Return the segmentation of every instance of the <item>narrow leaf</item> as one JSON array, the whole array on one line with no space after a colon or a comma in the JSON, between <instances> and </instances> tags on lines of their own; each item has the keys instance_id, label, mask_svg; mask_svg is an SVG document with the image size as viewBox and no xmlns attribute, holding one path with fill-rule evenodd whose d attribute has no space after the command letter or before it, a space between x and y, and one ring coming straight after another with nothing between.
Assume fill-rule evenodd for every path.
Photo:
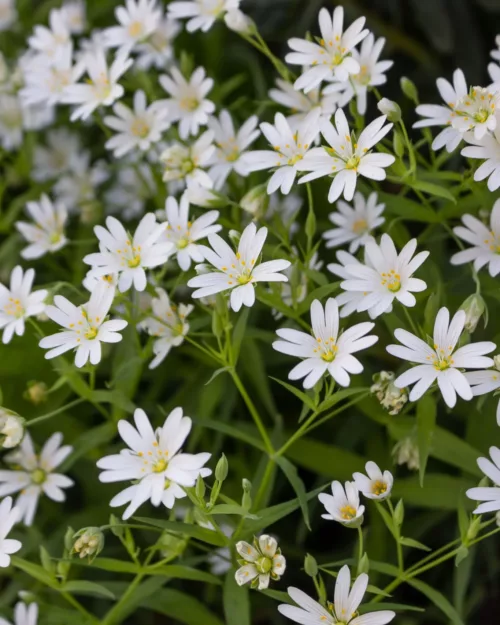
<instances>
[{"instance_id":1,"label":"narrow leaf","mask_svg":"<svg viewBox=\"0 0 500 625\"><path fill-rule=\"evenodd\" d=\"M289 481L299 500L305 524L309 530L311 530L308 507L307 494L302 480L298 474L296 467L288 460L282 456L277 456L275 460Z\"/></svg>"}]
</instances>

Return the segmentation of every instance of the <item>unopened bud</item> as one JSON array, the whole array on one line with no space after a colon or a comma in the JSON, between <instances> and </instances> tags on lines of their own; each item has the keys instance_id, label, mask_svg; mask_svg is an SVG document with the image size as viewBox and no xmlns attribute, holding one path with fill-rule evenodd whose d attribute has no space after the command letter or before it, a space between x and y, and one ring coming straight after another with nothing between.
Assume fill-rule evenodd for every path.
<instances>
[{"instance_id":1,"label":"unopened bud","mask_svg":"<svg viewBox=\"0 0 500 625\"><path fill-rule=\"evenodd\" d=\"M197 498L201 501L203 501L206 490L206 487L202 476L198 474L198 476L195 489Z\"/></svg>"},{"instance_id":2,"label":"unopened bud","mask_svg":"<svg viewBox=\"0 0 500 625\"><path fill-rule=\"evenodd\" d=\"M237 246L239 243L241 236L242 233L234 229L230 229L232 230L229 230L228 235L233 245Z\"/></svg>"},{"instance_id":3,"label":"unopened bud","mask_svg":"<svg viewBox=\"0 0 500 625\"><path fill-rule=\"evenodd\" d=\"M393 148L396 155L400 158L404 157L405 147L404 139L401 133L396 131L395 133L394 131L393 142Z\"/></svg>"},{"instance_id":4,"label":"unopened bud","mask_svg":"<svg viewBox=\"0 0 500 625\"><path fill-rule=\"evenodd\" d=\"M411 80L406 77L402 77L400 80L401 89L405 96L411 100L417 105L419 104L419 100L418 93L417 89L415 85Z\"/></svg>"},{"instance_id":5,"label":"unopened bud","mask_svg":"<svg viewBox=\"0 0 500 625\"><path fill-rule=\"evenodd\" d=\"M370 392L374 394L382 406L388 411L390 415L395 415L399 413L407 402L408 398L407 390L398 388L394 385L395 373L388 371L381 371L373 376L374 383L370 388Z\"/></svg>"},{"instance_id":6,"label":"unopened bud","mask_svg":"<svg viewBox=\"0 0 500 625\"><path fill-rule=\"evenodd\" d=\"M5 408L0 407L0 448L9 449L17 446L23 439L25 428L25 419L13 412Z\"/></svg>"},{"instance_id":7,"label":"unopened bud","mask_svg":"<svg viewBox=\"0 0 500 625\"><path fill-rule=\"evenodd\" d=\"M216 466L215 473L215 477L217 481L223 482L227 478L228 472L228 462L226 457L223 453Z\"/></svg>"},{"instance_id":8,"label":"unopened bud","mask_svg":"<svg viewBox=\"0 0 500 625\"><path fill-rule=\"evenodd\" d=\"M473 294L466 299L461 306L460 309L465 311L466 315L466 319L464 327L467 332L471 334L474 332L481 317L487 308L484 300L480 294Z\"/></svg>"},{"instance_id":9,"label":"unopened bud","mask_svg":"<svg viewBox=\"0 0 500 625\"><path fill-rule=\"evenodd\" d=\"M185 195L190 204L204 208L224 208L228 203L228 199L223 195L211 189L208 189L196 183L190 183L185 191Z\"/></svg>"},{"instance_id":10,"label":"unopened bud","mask_svg":"<svg viewBox=\"0 0 500 625\"><path fill-rule=\"evenodd\" d=\"M404 504L402 499L401 499L396 506L394 512L394 520L396 524L396 525L400 526L403 524L405 511L404 510Z\"/></svg>"},{"instance_id":11,"label":"unopened bud","mask_svg":"<svg viewBox=\"0 0 500 625\"><path fill-rule=\"evenodd\" d=\"M470 541L475 539L480 529L481 523L481 517L477 515L471 522L468 529L467 534L467 540Z\"/></svg>"},{"instance_id":12,"label":"unopened bud","mask_svg":"<svg viewBox=\"0 0 500 625\"><path fill-rule=\"evenodd\" d=\"M304 567L306 574L312 577L316 577L318 573L318 567L316 559L310 554L307 554L304 561Z\"/></svg>"},{"instance_id":13,"label":"unopened bud","mask_svg":"<svg viewBox=\"0 0 500 625\"><path fill-rule=\"evenodd\" d=\"M32 381L28 383L27 388L23 395L26 400L29 401L35 405L37 405L47 401L48 397L47 390L47 385L43 382Z\"/></svg>"},{"instance_id":14,"label":"unopened bud","mask_svg":"<svg viewBox=\"0 0 500 625\"><path fill-rule=\"evenodd\" d=\"M97 555L101 552L104 546L104 533L97 527L88 527L80 530L73 535L74 541L72 553L78 553L80 558L88 557L90 562L94 560Z\"/></svg>"},{"instance_id":15,"label":"unopened bud","mask_svg":"<svg viewBox=\"0 0 500 625\"><path fill-rule=\"evenodd\" d=\"M252 503L251 492L251 487L252 487L251 483L248 479L244 478L242 481L243 494L242 499L242 508L248 511L251 507Z\"/></svg>"},{"instance_id":16,"label":"unopened bud","mask_svg":"<svg viewBox=\"0 0 500 625\"><path fill-rule=\"evenodd\" d=\"M73 548L75 531L72 527L68 527L64 537L64 544L65 550L69 553L71 552Z\"/></svg>"},{"instance_id":17,"label":"unopened bud","mask_svg":"<svg viewBox=\"0 0 500 625\"><path fill-rule=\"evenodd\" d=\"M269 203L269 196L267 192L267 184L263 184L253 188L245 194L245 196L241 199L240 204L241 208L252 215L257 216L264 214L268 207Z\"/></svg>"},{"instance_id":18,"label":"unopened bud","mask_svg":"<svg viewBox=\"0 0 500 625\"><path fill-rule=\"evenodd\" d=\"M382 114L386 115L389 121L395 123L401 121L401 109L397 103L386 98L382 98L377 105L379 110Z\"/></svg>"},{"instance_id":19,"label":"unopened bud","mask_svg":"<svg viewBox=\"0 0 500 625\"><path fill-rule=\"evenodd\" d=\"M252 34L255 30L255 24L252 19L245 14L239 9L233 9L228 11L225 15L224 19L226 24L228 28L236 32L244 34Z\"/></svg>"},{"instance_id":20,"label":"unopened bud","mask_svg":"<svg viewBox=\"0 0 500 625\"><path fill-rule=\"evenodd\" d=\"M410 436L406 438L402 439L394 446L392 453L396 463L400 465L406 464L410 470L418 470L420 466L420 460L418 448L415 442Z\"/></svg>"},{"instance_id":21,"label":"unopened bud","mask_svg":"<svg viewBox=\"0 0 500 625\"><path fill-rule=\"evenodd\" d=\"M367 553L365 552L359 561L357 572L359 576L362 573L367 574L369 573L370 565L369 559Z\"/></svg>"},{"instance_id":22,"label":"unopened bud","mask_svg":"<svg viewBox=\"0 0 500 625\"><path fill-rule=\"evenodd\" d=\"M174 559L182 555L189 543L189 539L181 535L176 535L169 532L161 536L158 544L162 558L167 559Z\"/></svg>"}]
</instances>

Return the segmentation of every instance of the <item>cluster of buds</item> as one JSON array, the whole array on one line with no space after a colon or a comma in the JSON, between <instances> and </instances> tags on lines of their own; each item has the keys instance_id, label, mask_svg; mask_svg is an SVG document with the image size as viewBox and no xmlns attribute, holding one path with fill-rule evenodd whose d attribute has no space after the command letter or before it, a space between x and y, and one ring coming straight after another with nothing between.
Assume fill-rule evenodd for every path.
<instances>
[{"instance_id":1,"label":"cluster of buds","mask_svg":"<svg viewBox=\"0 0 500 625\"><path fill-rule=\"evenodd\" d=\"M21 442L24 436L25 426L25 420L17 414L5 408L0 407L0 447L6 449L14 448Z\"/></svg>"},{"instance_id":2,"label":"cluster of buds","mask_svg":"<svg viewBox=\"0 0 500 625\"><path fill-rule=\"evenodd\" d=\"M408 395L406 389L397 388L394 384L395 374L389 371L382 371L373 376L374 383L370 389L371 393L375 395L382 406L388 411L390 415L397 415L408 401Z\"/></svg>"},{"instance_id":3,"label":"cluster of buds","mask_svg":"<svg viewBox=\"0 0 500 625\"><path fill-rule=\"evenodd\" d=\"M101 552L104 546L104 535L100 528L96 527L88 527L80 530L73 535L74 542L73 544L72 553L78 553L80 558L88 557L90 562L94 560L97 555Z\"/></svg>"},{"instance_id":4,"label":"cluster of buds","mask_svg":"<svg viewBox=\"0 0 500 625\"><path fill-rule=\"evenodd\" d=\"M236 571L235 576L236 581L240 586L250 582L252 588L267 589L269 585L270 580L277 581L284 574L286 567L286 561L279 548L276 539L268 535L263 535L259 537L254 537L253 546L243 540L236 544L236 549L241 557L238 561L240 568Z\"/></svg>"},{"instance_id":5,"label":"cluster of buds","mask_svg":"<svg viewBox=\"0 0 500 625\"><path fill-rule=\"evenodd\" d=\"M24 399L25 399L35 405L38 405L48 400L48 390L47 385L43 382L31 381L27 383L27 388L23 395Z\"/></svg>"},{"instance_id":6,"label":"cluster of buds","mask_svg":"<svg viewBox=\"0 0 500 625\"><path fill-rule=\"evenodd\" d=\"M476 293L468 297L463 303L460 308L466 312L466 318L464 328L471 335L475 330L481 317L486 313L485 320L485 326L487 322L487 311L485 302L481 295Z\"/></svg>"},{"instance_id":7,"label":"cluster of buds","mask_svg":"<svg viewBox=\"0 0 500 625\"><path fill-rule=\"evenodd\" d=\"M402 465L406 464L410 470L418 471L420 467L420 460L418 448L412 437L407 437L400 440L394 447L392 453L395 461L398 465Z\"/></svg>"}]
</instances>

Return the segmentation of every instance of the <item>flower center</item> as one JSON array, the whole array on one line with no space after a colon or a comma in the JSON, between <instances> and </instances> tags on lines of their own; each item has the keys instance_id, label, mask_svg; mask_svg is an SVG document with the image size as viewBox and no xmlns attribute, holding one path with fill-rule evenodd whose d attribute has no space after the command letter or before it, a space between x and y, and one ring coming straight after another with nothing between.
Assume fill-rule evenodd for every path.
<instances>
[{"instance_id":1,"label":"flower center","mask_svg":"<svg viewBox=\"0 0 500 625\"><path fill-rule=\"evenodd\" d=\"M379 496L385 494L387 491L387 484L381 480L377 480L372 486L372 493L375 495Z\"/></svg>"},{"instance_id":2,"label":"flower center","mask_svg":"<svg viewBox=\"0 0 500 625\"><path fill-rule=\"evenodd\" d=\"M181 163L180 168L184 174L188 174L192 172L195 168L195 166L193 162L189 157L188 159L182 160Z\"/></svg>"},{"instance_id":3,"label":"flower center","mask_svg":"<svg viewBox=\"0 0 500 625\"><path fill-rule=\"evenodd\" d=\"M387 273L381 273L382 280L381 281L381 285L386 287L390 292L394 293L398 292L401 288L401 278L400 274L396 273L394 269Z\"/></svg>"},{"instance_id":4,"label":"flower center","mask_svg":"<svg viewBox=\"0 0 500 625\"><path fill-rule=\"evenodd\" d=\"M352 506L348 505L345 506L341 508L340 509L340 516L345 520L351 520L355 518L356 516L356 511Z\"/></svg>"},{"instance_id":5,"label":"flower center","mask_svg":"<svg viewBox=\"0 0 500 625\"><path fill-rule=\"evenodd\" d=\"M53 244L60 242L62 236L60 232L52 232L49 238L50 243Z\"/></svg>"},{"instance_id":6,"label":"flower center","mask_svg":"<svg viewBox=\"0 0 500 625\"><path fill-rule=\"evenodd\" d=\"M140 118L136 118L132 124L131 131L133 135L140 138L144 138L148 136L150 129L148 124L144 120Z\"/></svg>"},{"instance_id":7,"label":"flower center","mask_svg":"<svg viewBox=\"0 0 500 625\"><path fill-rule=\"evenodd\" d=\"M140 254L134 254L130 260L128 260L128 264L129 268L137 268L140 264L141 262L141 258Z\"/></svg>"},{"instance_id":8,"label":"flower center","mask_svg":"<svg viewBox=\"0 0 500 625\"><path fill-rule=\"evenodd\" d=\"M341 64L344 58L344 55L339 51L338 51L333 54L331 58L331 62L333 66L337 66Z\"/></svg>"},{"instance_id":9,"label":"flower center","mask_svg":"<svg viewBox=\"0 0 500 625\"><path fill-rule=\"evenodd\" d=\"M270 572L272 568L272 560L264 555L255 562L255 565L259 573L266 574Z\"/></svg>"},{"instance_id":10,"label":"flower center","mask_svg":"<svg viewBox=\"0 0 500 625\"><path fill-rule=\"evenodd\" d=\"M39 485L43 484L45 481L47 476L46 472L42 469L39 468L34 470L31 474L31 479L34 484Z\"/></svg>"},{"instance_id":11,"label":"flower center","mask_svg":"<svg viewBox=\"0 0 500 625\"><path fill-rule=\"evenodd\" d=\"M251 282L252 280L251 273L249 272L245 272L238 276L237 281L240 285L245 285Z\"/></svg>"},{"instance_id":12,"label":"flower center","mask_svg":"<svg viewBox=\"0 0 500 625\"><path fill-rule=\"evenodd\" d=\"M480 108L473 116L476 122L481 123L485 123L488 119L490 115L490 111Z\"/></svg>"},{"instance_id":13,"label":"flower center","mask_svg":"<svg viewBox=\"0 0 500 625\"><path fill-rule=\"evenodd\" d=\"M226 160L229 162L233 162L237 161L240 155L238 149L234 149L233 151L226 155Z\"/></svg>"},{"instance_id":14,"label":"flower center","mask_svg":"<svg viewBox=\"0 0 500 625\"><path fill-rule=\"evenodd\" d=\"M143 31L143 27L142 23L138 21L133 21L128 27L127 31L130 36L134 38L136 38L140 36L141 35Z\"/></svg>"},{"instance_id":15,"label":"flower center","mask_svg":"<svg viewBox=\"0 0 500 625\"><path fill-rule=\"evenodd\" d=\"M4 310L8 315L12 315L18 319L23 317L25 313L24 307L22 305L19 299L9 298L9 303L5 304Z\"/></svg>"},{"instance_id":16,"label":"flower center","mask_svg":"<svg viewBox=\"0 0 500 625\"><path fill-rule=\"evenodd\" d=\"M94 327L95 326L90 326L84 335L87 340L92 340L96 338L98 334L98 328Z\"/></svg>"},{"instance_id":17,"label":"flower center","mask_svg":"<svg viewBox=\"0 0 500 625\"><path fill-rule=\"evenodd\" d=\"M153 472L158 473L162 473L167 468L168 464L168 463L165 459L161 458L154 463L153 468Z\"/></svg>"},{"instance_id":18,"label":"flower center","mask_svg":"<svg viewBox=\"0 0 500 625\"><path fill-rule=\"evenodd\" d=\"M433 365L434 363L434 368L439 371L444 371L448 369L453 365L453 361L450 357L446 358L435 359Z\"/></svg>"},{"instance_id":19,"label":"flower center","mask_svg":"<svg viewBox=\"0 0 500 625\"><path fill-rule=\"evenodd\" d=\"M292 157L288 159L288 165L294 166L295 164L303 159L303 155L299 154L297 154Z\"/></svg>"},{"instance_id":20,"label":"flower center","mask_svg":"<svg viewBox=\"0 0 500 625\"><path fill-rule=\"evenodd\" d=\"M191 97L187 97L182 99L181 98L180 104L181 108L186 111L194 111L198 108L199 104L199 102L197 98Z\"/></svg>"},{"instance_id":21,"label":"flower center","mask_svg":"<svg viewBox=\"0 0 500 625\"><path fill-rule=\"evenodd\" d=\"M360 233L365 231L368 229L368 225L365 219L358 219L353 223L352 227L352 231L356 234L360 234Z\"/></svg>"},{"instance_id":22,"label":"flower center","mask_svg":"<svg viewBox=\"0 0 500 625\"><path fill-rule=\"evenodd\" d=\"M178 249L185 249L190 243L190 242L189 238L185 237L183 237L179 239L176 244Z\"/></svg>"},{"instance_id":23,"label":"flower center","mask_svg":"<svg viewBox=\"0 0 500 625\"><path fill-rule=\"evenodd\" d=\"M356 156L351 156L346 162L345 168L349 170L352 170L357 171L357 169L360 163L360 158Z\"/></svg>"},{"instance_id":24,"label":"flower center","mask_svg":"<svg viewBox=\"0 0 500 625\"><path fill-rule=\"evenodd\" d=\"M333 350L329 350L321 354L321 358L326 362L331 362L335 359L337 350L334 346Z\"/></svg>"}]
</instances>

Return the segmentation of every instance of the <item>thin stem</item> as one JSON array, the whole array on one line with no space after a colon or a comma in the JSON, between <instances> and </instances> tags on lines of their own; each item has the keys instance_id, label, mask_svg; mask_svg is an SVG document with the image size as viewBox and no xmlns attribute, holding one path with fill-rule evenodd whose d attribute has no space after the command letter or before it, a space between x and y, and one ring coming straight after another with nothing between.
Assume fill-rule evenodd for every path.
<instances>
[{"instance_id":1,"label":"thin stem","mask_svg":"<svg viewBox=\"0 0 500 625\"><path fill-rule=\"evenodd\" d=\"M358 573L363 556L364 552L364 538L363 531L361 526L357 527L358 533Z\"/></svg>"},{"instance_id":2,"label":"thin stem","mask_svg":"<svg viewBox=\"0 0 500 625\"><path fill-rule=\"evenodd\" d=\"M267 451L270 456L274 455L274 449L268 434L264 425L256 408L248 394L237 372L232 368L229 372L245 403L252 416L264 443Z\"/></svg>"},{"instance_id":3,"label":"thin stem","mask_svg":"<svg viewBox=\"0 0 500 625\"><path fill-rule=\"evenodd\" d=\"M404 566L403 549L400 541L401 537L400 527L396 521L394 508L392 503L390 499L387 499L386 501L392 516L393 524L395 535L394 537L396 542L397 553L398 567L401 574L404 572Z\"/></svg>"},{"instance_id":4,"label":"thin stem","mask_svg":"<svg viewBox=\"0 0 500 625\"><path fill-rule=\"evenodd\" d=\"M409 312L406 306L403 305L403 309L406 317L409 323L414 335L418 337L420 336L420 333L416 326L416 325Z\"/></svg>"},{"instance_id":5,"label":"thin stem","mask_svg":"<svg viewBox=\"0 0 500 625\"><path fill-rule=\"evenodd\" d=\"M253 505L255 510L260 510L261 502L264 496L273 472L274 464L273 459L268 459L265 471L258 490L256 495L254 501Z\"/></svg>"},{"instance_id":6,"label":"thin stem","mask_svg":"<svg viewBox=\"0 0 500 625\"><path fill-rule=\"evenodd\" d=\"M27 428L45 421L74 407L86 401L87 400L81 397L53 411L35 418L27 422L26 424Z\"/></svg>"},{"instance_id":7,"label":"thin stem","mask_svg":"<svg viewBox=\"0 0 500 625\"><path fill-rule=\"evenodd\" d=\"M85 609L70 593L65 591L61 591L60 593L63 598L70 604L87 619L88 619L93 623L99 625L100 621L92 614Z\"/></svg>"}]
</instances>

